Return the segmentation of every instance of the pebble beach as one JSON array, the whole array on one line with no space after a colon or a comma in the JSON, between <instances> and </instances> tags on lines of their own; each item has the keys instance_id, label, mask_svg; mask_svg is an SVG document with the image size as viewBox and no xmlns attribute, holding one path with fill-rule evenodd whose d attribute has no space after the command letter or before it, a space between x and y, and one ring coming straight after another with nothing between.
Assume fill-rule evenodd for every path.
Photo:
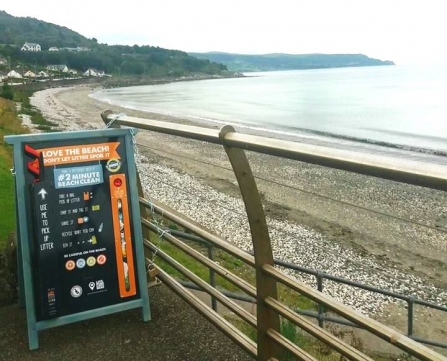
<instances>
[{"instance_id":1,"label":"pebble beach","mask_svg":"<svg viewBox=\"0 0 447 361\"><path fill-rule=\"evenodd\" d=\"M447 198L442 192L416 187L263 155L248 153L249 158L263 199L275 258L347 279L443 305L447 305L447 234L444 230L447 223ZM163 203L245 250L251 251L252 247L245 209L224 151L217 146L141 130L137 137L139 151L137 157L138 169L145 188L146 197ZM47 89L36 93L31 97L31 104L40 109L45 118L58 124L61 131L67 131L104 128L100 113L107 108L119 113L160 120L190 123L191 121L167 116L124 109L97 101L87 96L94 90L88 87ZM398 301L393 298L326 281L324 281L324 292L368 315L386 315L389 305ZM315 278L285 270L298 279L315 287ZM23 124L33 128L28 118L23 115ZM393 214L395 218L389 218L385 214Z\"/></svg>"}]
</instances>

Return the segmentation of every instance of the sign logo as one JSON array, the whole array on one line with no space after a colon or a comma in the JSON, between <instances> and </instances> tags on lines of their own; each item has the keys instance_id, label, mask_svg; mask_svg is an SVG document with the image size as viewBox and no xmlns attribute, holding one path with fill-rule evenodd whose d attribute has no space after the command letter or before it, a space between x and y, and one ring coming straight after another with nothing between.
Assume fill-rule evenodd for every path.
<instances>
[{"instance_id":1,"label":"sign logo","mask_svg":"<svg viewBox=\"0 0 447 361\"><path fill-rule=\"evenodd\" d=\"M97 256L97 261L98 265L102 265L105 264L107 259L105 255L102 254Z\"/></svg>"},{"instance_id":2,"label":"sign logo","mask_svg":"<svg viewBox=\"0 0 447 361\"><path fill-rule=\"evenodd\" d=\"M75 262L72 260L70 260L66 262L65 267L68 271L72 271L76 266Z\"/></svg>"},{"instance_id":3,"label":"sign logo","mask_svg":"<svg viewBox=\"0 0 447 361\"><path fill-rule=\"evenodd\" d=\"M93 256L91 256L87 258L87 265L90 267L94 266L96 263L96 258Z\"/></svg>"},{"instance_id":4,"label":"sign logo","mask_svg":"<svg viewBox=\"0 0 447 361\"><path fill-rule=\"evenodd\" d=\"M121 161L117 160L119 159L109 159L106 165L106 167L108 171L114 173L120 170L121 166Z\"/></svg>"},{"instance_id":5,"label":"sign logo","mask_svg":"<svg viewBox=\"0 0 447 361\"><path fill-rule=\"evenodd\" d=\"M95 288L95 282L90 282L89 284L89 288L93 291Z\"/></svg>"},{"instance_id":6,"label":"sign logo","mask_svg":"<svg viewBox=\"0 0 447 361\"><path fill-rule=\"evenodd\" d=\"M70 293L73 298L79 298L82 294L82 287L78 285L76 285L71 288Z\"/></svg>"},{"instance_id":7,"label":"sign logo","mask_svg":"<svg viewBox=\"0 0 447 361\"><path fill-rule=\"evenodd\" d=\"M86 263L84 259L82 258L78 259L76 262L76 266L81 269L85 267Z\"/></svg>"}]
</instances>

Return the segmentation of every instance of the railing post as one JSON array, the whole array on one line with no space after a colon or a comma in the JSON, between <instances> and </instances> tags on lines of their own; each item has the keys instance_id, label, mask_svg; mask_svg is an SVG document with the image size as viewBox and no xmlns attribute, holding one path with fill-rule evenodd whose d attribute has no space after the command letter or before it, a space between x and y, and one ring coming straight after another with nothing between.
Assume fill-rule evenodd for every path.
<instances>
[{"instance_id":1,"label":"railing post","mask_svg":"<svg viewBox=\"0 0 447 361\"><path fill-rule=\"evenodd\" d=\"M243 149L231 147L225 145L225 138L228 133L235 133L234 127L229 126L224 126L219 133L219 137L223 144L238 182L241 193L245 206L250 227L252 238L255 263L257 294L257 349L258 355L257 359L261 361L266 361L272 358L278 358L278 346L267 336L267 332L270 328L280 333L280 324L279 315L268 307L265 302L266 297L270 297L277 300L277 288L276 281L265 274L262 268L265 265L269 265L274 266L271 244L268 229L260 196L247 158Z\"/></svg>"},{"instance_id":2,"label":"railing post","mask_svg":"<svg viewBox=\"0 0 447 361\"><path fill-rule=\"evenodd\" d=\"M318 305L318 321L319 327L323 328L324 326L324 314L325 310L324 305L323 306L320 302ZM322 272L318 271L316 276L317 280L317 288L319 292L323 292L323 280L324 278Z\"/></svg>"},{"instance_id":3,"label":"railing post","mask_svg":"<svg viewBox=\"0 0 447 361\"><path fill-rule=\"evenodd\" d=\"M211 267L209 273L210 285L214 288L216 287L215 276L215 272ZM213 253L213 248L212 244L208 243L207 244L208 254L208 258L212 261L214 260ZM217 312L217 301L215 297L211 295L211 299L212 309Z\"/></svg>"},{"instance_id":4,"label":"railing post","mask_svg":"<svg viewBox=\"0 0 447 361\"><path fill-rule=\"evenodd\" d=\"M407 334L410 338L413 334L413 329L414 311L414 299L415 298L411 297L407 300L408 306L408 327Z\"/></svg>"}]
</instances>

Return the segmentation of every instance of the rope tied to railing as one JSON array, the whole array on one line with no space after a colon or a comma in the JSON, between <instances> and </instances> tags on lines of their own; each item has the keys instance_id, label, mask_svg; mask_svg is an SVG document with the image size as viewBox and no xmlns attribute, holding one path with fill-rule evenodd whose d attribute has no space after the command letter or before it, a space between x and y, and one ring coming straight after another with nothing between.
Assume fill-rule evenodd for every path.
<instances>
[{"instance_id":1,"label":"rope tied to railing","mask_svg":"<svg viewBox=\"0 0 447 361\"><path fill-rule=\"evenodd\" d=\"M159 240L157 245L155 247L156 249L152 256L152 257L151 261L154 263L156 255L160 249L161 245L162 240L163 241L165 233L166 234L171 234L171 232L169 230L160 228L160 227L157 223L156 225L158 232L158 236Z\"/></svg>"},{"instance_id":2,"label":"rope tied to railing","mask_svg":"<svg viewBox=\"0 0 447 361\"><path fill-rule=\"evenodd\" d=\"M104 129L106 129L110 128L111 125L117 120L121 117L127 115L124 113L120 113L116 115L105 125Z\"/></svg>"},{"instance_id":3,"label":"rope tied to railing","mask_svg":"<svg viewBox=\"0 0 447 361\"><path fill-rule=\"evenodd\" d=\"M138 158L139 152L136 139L136 135L138 131L138 129L136 128L131 128L130 131L132 139L132 145L133 143L135 157L137 160L138 163L141 160Z\"/></svg>"}]
</instances>

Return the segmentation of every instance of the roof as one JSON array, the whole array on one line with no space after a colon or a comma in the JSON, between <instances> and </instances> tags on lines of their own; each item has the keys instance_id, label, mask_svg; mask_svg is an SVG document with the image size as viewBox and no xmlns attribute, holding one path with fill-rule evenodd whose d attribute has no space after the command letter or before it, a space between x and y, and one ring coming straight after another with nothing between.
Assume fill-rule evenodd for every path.
<instances>
[{"instance_id":1,"label":"roof","mask_svg":"<svg viewBox=\"0 0 447 361\"><path fill-rule=\"evenodd\" d=\"M28 45L29 46L41 46L39 44L35 43L30 43L26 42L24 45L24 46Z\"/></svg>"}]
</instances>

